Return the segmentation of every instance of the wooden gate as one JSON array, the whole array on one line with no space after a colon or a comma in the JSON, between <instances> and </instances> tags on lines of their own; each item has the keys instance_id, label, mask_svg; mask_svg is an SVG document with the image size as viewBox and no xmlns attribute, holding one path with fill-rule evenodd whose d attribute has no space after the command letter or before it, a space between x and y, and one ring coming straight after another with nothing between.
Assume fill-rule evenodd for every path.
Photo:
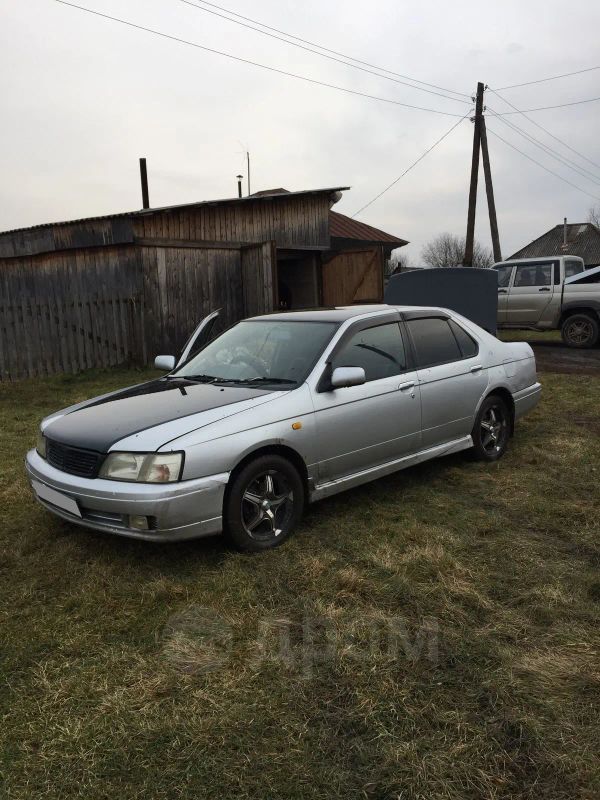
<instances>
[{"instance_id":1,"label":"wooden gate","mask_svg":"<svg viewBox=\"0 0 600 800\"><path fill-rule=\"evenodd\" d=\"M244 307L244 315L248 317L271 312L278 306L277 267L276 252L274 242L266 242L256 245L244 246L241 251L241 259Z\"/></svg>"},{"instance_id":2,"label":"wooden gate","mask_svg":"<svg viewBox=\"0 0 600 800\"><path fill-rule=\"evenodd\" d=\"M382 302L383 296L383 256L381 248L375 247L357 250L347 251L334 256L329 260L324 262L322 268L323 302L325 306L349 305L362 302Z\"/></svg>"}]
</instances>

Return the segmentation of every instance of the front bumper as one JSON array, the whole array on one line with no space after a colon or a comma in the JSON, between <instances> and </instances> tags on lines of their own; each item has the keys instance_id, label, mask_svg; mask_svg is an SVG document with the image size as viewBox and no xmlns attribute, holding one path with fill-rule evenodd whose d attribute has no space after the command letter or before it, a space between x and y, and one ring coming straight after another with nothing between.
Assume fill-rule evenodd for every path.
<instances>
[{"instance_id":1,"label":"front bumper","mask_svg":"<svg viewBox=\"0 0 600 800\"><path fill-rule=\"evenodd\" d=\"M34 491L34 496L45 508L63 519L88 528L133 538L161 542L186 540L222 532L222 513L224 492L229 477L227 473L168 484L148 484L123 482L101 479L85 479L58 470L49 464L33 448L26 455L26 470L30 481L36 481L76 501L82 516L71 513L41 498ZM152 530L140 530L129 527L128 515L143 515L152 519Z\"/></svg>"}]
</instances>

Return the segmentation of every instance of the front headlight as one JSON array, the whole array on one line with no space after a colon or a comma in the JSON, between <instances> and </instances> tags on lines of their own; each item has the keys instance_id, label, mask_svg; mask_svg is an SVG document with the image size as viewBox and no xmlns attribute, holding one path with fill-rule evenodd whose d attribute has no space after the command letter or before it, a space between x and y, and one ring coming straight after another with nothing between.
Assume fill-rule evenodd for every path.
<instances>
[{"instance_id":1,"label":"front headlight","mask_svg":"<svg viewBox=\"0 0 600 800\"><path fill-rule=\"evenodd\" d=\"M46 439L41 430L41 428L38 432L36 447L36 451L42 458L46 459Z\"/></svg>"},{"instance_id":2,"label":"front headlight","mask_svg":"<svg viewBox=\"0 0 600 800\"><path fill-rule=\"evenodd\" d=\"M115 480L154 483L174 482L180 479L183 461L183 453L179 452L159 454L155 453L137 453L115 452L109 454L102 465L99 475L100 478Z\"/></svg>"}]
</instances>

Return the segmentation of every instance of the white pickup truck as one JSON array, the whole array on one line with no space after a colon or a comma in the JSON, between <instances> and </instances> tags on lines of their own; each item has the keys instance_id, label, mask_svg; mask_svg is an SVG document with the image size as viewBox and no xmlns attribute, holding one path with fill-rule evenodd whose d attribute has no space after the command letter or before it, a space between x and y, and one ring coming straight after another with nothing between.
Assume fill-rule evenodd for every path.
<instances>
[{"instance_id":1,"label":"white pickup truck","mask_svg":"<svg viewBox=\"0 0 600 800\"><path fill-rule=\"evenodd\" d=\"M582 259L572 255L519 259L498 263L492 267L498 272L498 328L547 330L559 329L563 340L570 347L587 348L597 345L600 335L600 267L586 270Z\"/></svg>"}]
</instances>

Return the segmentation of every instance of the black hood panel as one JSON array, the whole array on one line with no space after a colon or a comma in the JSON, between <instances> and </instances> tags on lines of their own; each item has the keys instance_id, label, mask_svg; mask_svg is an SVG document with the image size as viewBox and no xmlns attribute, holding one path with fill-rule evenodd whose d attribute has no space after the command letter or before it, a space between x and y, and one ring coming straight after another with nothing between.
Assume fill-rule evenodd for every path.
<instances>
[{"instance_id":1,"label":"black hood panel","mask_svg":"<svg viewBox=\"0 0 600 800\"><path fill-rule=\"evenodd\" d=\"M115 393L98 401L94 401L49 423L45 430L47 437L63 444L105 453L117 442L129 436L160 424L268 394L267 390L244 387L222 387L209 384L200 384L159 379Z\"/></svg>"}]
</instances>

